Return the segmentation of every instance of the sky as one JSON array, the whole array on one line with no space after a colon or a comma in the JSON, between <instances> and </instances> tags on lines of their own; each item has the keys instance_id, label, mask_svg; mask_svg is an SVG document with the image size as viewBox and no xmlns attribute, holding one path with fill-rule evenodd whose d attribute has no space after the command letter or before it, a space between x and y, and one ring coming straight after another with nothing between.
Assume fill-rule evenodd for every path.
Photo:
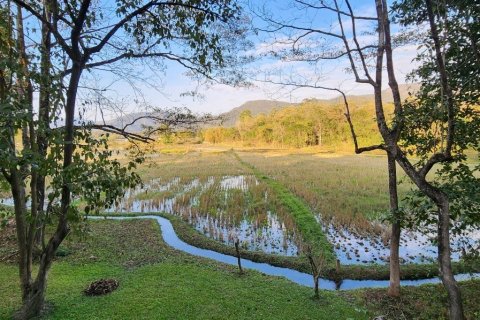
<instances>
[{"instance_id":1,"label":"sky","mask_svg":"<svg viewBox=\"0 0 480 320\"><path fill-rule=\"evenodd\" d=\"M337 96L334 92L310 88L296 88L279 86L267 82L291 82L313 84L339 88L352 95L371 94L373 89L368 85L355 83L352 73L347 71L350 63L345 59L324 61L316 64L302 62L284 61L268 56L272 52L281 52L292 47L291 38L300 36L302 31L283 29L275 33L259 31L248 36L253 46L241 52L256 57L254 62L244 67L252 85L248 87L235 87L219 84L206 86L200 85L187 76L183 68L174 63L166 63L163 68L153 69L139 63L135 67L146 82L131 80L139 90L133 90L131 84L125 81L116 82L109 74L100 72L91 76L89 81L95 78L101 86L108 86L108 94L118 101L122 101L125 113L143 111L135 101L141 101L160 108L179 107L186 107L195 112L220 114L251 100L280 100L295 103L309 98L328 99ZM265 13L276 20L302 27L329 31L337 34L340 30L334 13L309 9L292 5L290 0L243 0L246 13L252 18L252 27L264 30L273 28L278 25L267 22L259 16ZM394 54L395 69L398 83L404 83L406 76L416 64L411 62L418 51L415 44L395 49ZM302 50L320 51L326 46L336 48L340 43L334 38L311 34L304 37L297 43ZM352 0L353 11L363 16L375 16L374 0ZM376 39L365 32L372 31L372 22L359 20L356 25L358 38L361 44L368 44ZM349 38L352 34L350 19L344 19L344 28ZM182 96L182 93L196 91L201 95L196 97ZM394 24L392 28L393 34L404 31ZM98 111L86 116L94 120L99 116ZM119 116L115 114L107 114L106 118Z\"/></svg>"}]
</instances>

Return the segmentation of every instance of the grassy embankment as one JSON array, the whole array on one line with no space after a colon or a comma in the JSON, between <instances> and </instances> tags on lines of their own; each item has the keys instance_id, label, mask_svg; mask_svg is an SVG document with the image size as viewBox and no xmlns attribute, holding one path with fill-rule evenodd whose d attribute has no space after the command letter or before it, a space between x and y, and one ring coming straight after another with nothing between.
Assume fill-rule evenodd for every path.
<instances>
[{"instance_id":1,"label":"grassy embankment","mask_svg":"<svg viewBox=\"0 0 480 320\"><path fill-rule=\"evenodd\" d=\"M320 301L312 299L313 293L311 289L296 285L284 279L262 275L258 272L248 271L240 276L236 268L205 259L194 257L171 249L161 239L157 224L153 221L99 221L91 223L91 232L85 242L71 235L61 250L66 256L57 259L51 271L47 296L49 311L43 319L333 319L368 319L367 311L334 292L322 292ZM0 263L0 319L8 319L20 305L20 291L16 265ZM89 283L100 278L116 278L120 284L119 289L110 294L99 297L87 297L81 292Z\"/></svg>"}]
</instances>

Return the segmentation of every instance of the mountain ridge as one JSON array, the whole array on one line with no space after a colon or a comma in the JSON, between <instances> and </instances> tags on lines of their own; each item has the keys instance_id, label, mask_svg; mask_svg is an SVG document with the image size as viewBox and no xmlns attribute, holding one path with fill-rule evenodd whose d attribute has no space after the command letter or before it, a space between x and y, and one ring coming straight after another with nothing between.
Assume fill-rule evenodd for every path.
<instances>
[{"instance_id":1,"label":"mountain ridge","mask_svg":"<svg viewBox=\"0 0 480 320\"><path fill-rule=\"evenodd\" d=\"M228 127L233 127L236 123L243 111L249 110L253 116L263 113L267 114L271 112L275 109L280 109L288 107L294 107L301 103L297 103L275 100L250 100L241 105L219 115L220 121L216 121L204 125L203 127L221 126ZM107 121L107 124L122 127L139 117L147 116L152 113L144 112L136 112L121 116L111 120ZM154 126L154 122L150 119L146 118L137 121L126 129L131 132L137 133L142 131L146 127ZM400 96L404 99L411 93L418 91L420 85L416 84L399 84ZM348 99L356 101L373 101L375 95L371 94L363 95L347 95ZM321 99L313 98L304 100L311 100L326 103L337 103L342 101L341 95L336 97L327 99ZM390 89L386 89L382 91L383 102L388 103L393 102L393 96Z\"/></svg>"}]
</instances>

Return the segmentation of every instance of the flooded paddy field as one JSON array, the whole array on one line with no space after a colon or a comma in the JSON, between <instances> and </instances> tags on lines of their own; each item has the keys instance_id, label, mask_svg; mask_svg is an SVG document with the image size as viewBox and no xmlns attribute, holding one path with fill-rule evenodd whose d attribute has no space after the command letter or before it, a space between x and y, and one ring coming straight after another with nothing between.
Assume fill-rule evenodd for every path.
<instances>
[{"instance_id":1,"label":"flooded paddy field","mask_svg":"<svg viewBox=\"0 0 480 320\"><path fill-rule=\"evenodd\" d=\"M264 152L238 152L240 158L256 167L267 175L279 181L289 188L294 194L306 201L316 215L317 221L323 225L323 230L334 247L335 253L342 264L388 264L389 251L390 227L381 221L382 217L388 209L388 179L385 156L375 156L330 154L296 154ZM436 231L402 230L401 239L400 256L402 264L415 263L430 263L436 261L437 251L435 240ZM459 260L465 252L478 251L480 243L480 229L471 229L462 235L452 236L452 260ZM404 176L401 170L397 168L399 180L404 180L399 186L399 194L400 200L412 186Z\"/></svg>"},{"instance_id":2,"label":"flooded paddy field","mask_svg":"<svg viewBox=\"0 0 480 320\"><path fill-rule=\"evenodd\" d=\"M302 235L297 228L291 214L272 189L249 168L240 162L233 151L227 150L204 151L195 150L168 154L152 154L139 170L145 185L127 191L123 200L107 211L119 213L143 213L164 212L178 216L207 237L232 246L237 238L244 249L287 256L296 256L302 253ZM309 206L332 246L337 258L343 265L356 264L387 264L389 255L389 226L380 222L380 213L388 209L386 165L384 157L365 157L348 155L291 154L268 152L236 152L242 161L257 168L261 173L281 183ZM431 263L436 260L435 230L425 234L415 230L402 230L400 257L403 264ZM452 260L459 260L465 252L477 250L480 242L480 231L476 229L452 238ZM399 191L401 197L410 186L402 184ZM13 205L12 199L5 198L3 204Z\"/></svg>"},{"instance_id":3,"label":"flooded paddy field","mask_svg":"<svg viewBox=\"0 0 480 320\"><path fill-rule=\"evenodd\" d=\"M383 226L383 233L379 235L373 234L367 235L344 228L342 229L334 226L334 224L329 224L324 228L329 240L334 246L336 255L342 264L385 264L389 262L389 237L388 226ZM437 257L437 246L434 244L436 235L434 231L423 232L411 230L402 230L399 253L401 264L407 264L412 263L419 264L432 263L436 261ZM451 251L452 260L457 261L467 252L478 252L480 241L480 231L472 229L467 231L462 235L452 236L451 245Z\"/></svg>"},{"instance_id":4,"label":"flooded paddy field","mask_svg":"<svg viewBox=\"0 0 480 320\"><path fill-rule=\"evenodd\" d=\"M157 179L145 184L143 188L128 191L125 197L117 206L110 208L109 212L125 213L130 212L141 213L164 212L180 216L197 230L209 237L233 246L237 238L244 249L290 256L294 256L298 254L300 243L300 237L291 218L269 191L267 186L260 184L253 175L238 175L236 176L211 176L199 178L181 178L177 177L164 181Z\"/></svg>"},{"instance_id":5,"label":"flooded paddy field","mask_svg":"<svg viewBox=\"0 0 480 320\"><path fill-rule=\"evenodd\" d=\"M178 155L162 155L157 160L151 159L151 169L143 169L147 177L163 177L150 180L142 189L130 191L120 205L109 211L146 213L162 211L180 216L197 230L209 237L232 246L237 238L245 249L291 256L301 253L301 237L292 219L271 190L254 176L251 171L236 160L230 151L209 153L196 151ZM384 158L379 157L296 155L250 152L237 152L240 158L283 184L309 205L332 245L341 264L387 264L389 254L389 226L378 222L378 213L388 209L388 201ZM427 235L417 231L403 230L402 235L400 253L402 263L430 263L436 261L437 249L434 243L434 231ZM457 260L480 242L480 231L474 230L452 240L452 258ZM404 194L409 186L402 185L399 194ZM175 159L171 163L164 159Z\"/></svg>"}]
</instances>

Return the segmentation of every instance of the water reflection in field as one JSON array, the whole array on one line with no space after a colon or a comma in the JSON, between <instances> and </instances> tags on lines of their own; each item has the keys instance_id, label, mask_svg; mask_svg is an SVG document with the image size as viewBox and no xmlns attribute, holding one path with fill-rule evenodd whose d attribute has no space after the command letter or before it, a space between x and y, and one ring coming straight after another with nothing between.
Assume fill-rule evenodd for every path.
<instances>
[{"instance_id":1,"label":"water reflection in field","mask_svg":"<svg viewBox=\"0 0 480 320\"><path fill-rule=\"evenodd\" d=\"M237 238L245 249L290 256L298 255L300 240L291 217L282 210L281 206L271 194L266 186L260 184L254 176L245 175L228 176L186 179L175 178L169 181L153 180L143 186L127 192L123 200L116 206L107 211L121 213L132 212L143 213L164 212L180 216L197 230L207 236L224 243L233 245Z\"/></svg>"}]
</instances>

